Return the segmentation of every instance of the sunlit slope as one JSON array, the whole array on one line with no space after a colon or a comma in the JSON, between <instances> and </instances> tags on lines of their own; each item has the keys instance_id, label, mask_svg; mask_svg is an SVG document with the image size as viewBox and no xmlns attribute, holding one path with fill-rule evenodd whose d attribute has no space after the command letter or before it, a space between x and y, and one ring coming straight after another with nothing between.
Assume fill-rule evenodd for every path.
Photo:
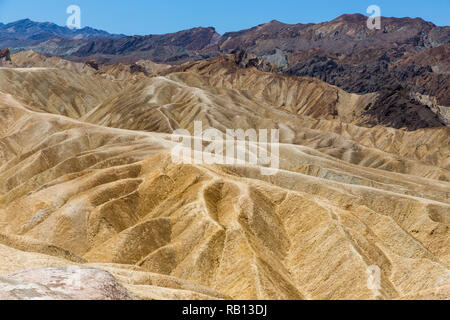
<instances>
[{"instance_id":1,"label":"sunlit slope","mask_svg":"<svg viewBox=\"0 0 450 320\"><path fill-rule=\"evenodd\" d=\"M34 110L38 111L64 115L74 118L78 118L110 96L118 92L122 87L120 83L106 80L96 76L91 76L80 73L54 68L44 68L35 67L31 68L0 68L0 91L6 93L11 94Z\"/></svg>"},{"instance_id":2,"label":"sunlit slope","mask_svg":"<svg viewBox=\"0 0 450 320\"><path fill-rule=\"evenodd\" d=\"M306 128L298 129L282 116L272 119L274 127L291 125L294 136L284 135L284 143L280 147L280 171L272 176L261 176L260 168L249 165L233 166L174 164L170 155L171 139L169 134L116 129L85 123L61 116L35 112L12 96L0 94L0 220L2 273L43 265L91 264L109 271L134 294L143 298L180 298L229 297L237 299L351 299L448 297L450 280L450 225L449 183L444 179L448 173L448 160L443 129L407 133L381 128L367 129L328 120L305 119ZM408 143L415 145L422 136L434 148L441 148L441 157L402 151ZM382 269L380 293L367 288L367 267L378 265ZM262 126L262 116L257 117L246 125ZM401 142L399 147L385 145L390 137Z\"/></svg>"},{"instance_id":3,"label":"sunlit slope","mask_svg":"<svg viewBox=\"0 0 450 320\"><path fill-rule=\"evenodd\" d=\"M309 115L299 114L287 108L278 108L256 94L250 94L249 90L210 86L207 78L194 73L184 72L150 78L125 89L117 95L107 100L81 118L81 120L110 127L145 131L170 133L179 128L187 129L193 132L194 121L202 121L204 128L213 127L225 132L227 128L279 129L281 143L307 146L338 159L366 167L372 167L402 173L449 181L450 156L449 141L450 128L446 127L419 130L411 132L378 126L371 128L360 127L352 123L347 123L337 115L335 120L329 110L334 108L336 101L323 98L325 94L321 86L315 88L320 91L315 99L307 99L307 108L324 114ZM357 101L369 98L340 92L347 98L346 102ZM319 83L327 90L340 90L323 83ZM305 79L308 87L319 80ZM303 87L298 84L297 91ZM341 108L345 110L344 102Z\"/></svg>"},{"instance_id":4,"label":"sunlit slope","mask_svg":"<svg viewBox=\"0 0 450 320\"><path fill-rule=\"evenodd\" d=\"M97 70L86 63L77 63L54 57L47 58L31 51L24 51L11 55L11 67L0 67L0 91L12 95L33 110L68 116L77 119L93 109L99 104L120 92L125 88L139 82L142 78L147 78L143 73L150 74L167 67L147 61L138 62L134 65L143 72L133 72L131 67L122 65L106 66Z\"/></svg>"}]
</instances>

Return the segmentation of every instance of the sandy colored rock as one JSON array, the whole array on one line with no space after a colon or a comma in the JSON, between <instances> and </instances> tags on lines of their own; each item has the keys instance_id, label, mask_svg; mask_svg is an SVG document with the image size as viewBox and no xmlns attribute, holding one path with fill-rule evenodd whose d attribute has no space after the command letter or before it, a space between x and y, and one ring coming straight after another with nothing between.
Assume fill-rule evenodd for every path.
<instances>
[{"instance_id":1,"label":"sandy colored rock","mask_svg":"<svg viewBox=\"0 0 450 320\"><path fill-rule=\"evenodd\" d=\"M449 127L422 129L411 132L379 126L368 128L357 125L351 117L369 96L352 95L314 79L287 77L246 69L233 69L208 61L144 79L141 83L112 83L110 88L119 88L113 96L103 97L89 81L96 81L98 75L64 69L1 69L8 77L0 86L0 276L31 268L76 266L107 271L137 299L415 299L426 298L447 299L450 280L450 164ZM280 169L272 176L261 175L261 166L246 163L239 165L217 165L176 163L171 159L172 131L178 128L192 130L195 119L223 131L227 128L280 128ZM63 113L32 84L28 93L18 89L32 82L20 82L16 79L34 79L35 73L67 79L73 73L79 77L80 92L91 92L96 103L76 109L69 92L62 93ZM373 266L380 267L380 289L367 287L368 270ZM29 277L43 279L31 290L46 290L45 273ZM107 82L109 77L98 77Z\"/></svg>"},{"instance_id":2,"label":"sandy colored rock","mask_svg":"<svg viewBox=\"0 0 450 320\"><path fill-rule=\"evenodd\" d=\"M41 268L25 270L4 276L0 278L0 299L25 300L130 300L135 299L125 288L116 281L112 275L105 271L92 268L82 268L75 266L63 268Z\"/></svg>"}]
</instances>

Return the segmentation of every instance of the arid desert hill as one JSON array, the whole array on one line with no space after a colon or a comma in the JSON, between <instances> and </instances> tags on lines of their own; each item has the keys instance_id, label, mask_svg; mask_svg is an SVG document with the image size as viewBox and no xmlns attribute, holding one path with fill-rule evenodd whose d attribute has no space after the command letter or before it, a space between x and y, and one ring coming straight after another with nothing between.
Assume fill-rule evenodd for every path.
<instances>
[{"instance_id":1,"label":"arid desert hill","mask_svg":"<svg viewBox=\"0 0 450 320\"><path fill-rule=\"evenodd\" d=\"M62 272L58 268L79 267L87 274L109 272L120 285L104 274L99 278L115 289L97 296L153 299L450 299L450 128L437 120L431 109L409 109L415 117L404 117L414 125L426 122L427 128L398 128L366 111L378 106L379 93L352 94L314 78L289 76L259 70L251 65L243 69L232 54L173 67L143 61L132 65L93 66L22 52L11 56L10 65L0 69L0 277L0 293L3 281L37 282L46 293L46 275ZM171 156L173 130L184 128L192 132L194 120L223 132L227 129L280 129L280 169L273 175L263 175L259 166L248 163L231 165L174 163ZM381 269L381 288L367 287L368 271L372 265Z\"/></svg>"}]
</instances>

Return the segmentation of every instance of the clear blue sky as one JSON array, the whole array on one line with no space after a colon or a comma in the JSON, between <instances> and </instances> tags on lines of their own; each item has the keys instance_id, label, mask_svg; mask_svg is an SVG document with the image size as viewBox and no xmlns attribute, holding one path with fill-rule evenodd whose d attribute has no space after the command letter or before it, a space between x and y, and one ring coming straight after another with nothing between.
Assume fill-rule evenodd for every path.
<instances>
[{"instance_id":1,"label":"clear blue sky","mask_svg":"<svg viewBox=\"0 0 450 320\"><path fill-rule=\"evenodd\" d=\"M287 23L303 23L328 21L344 13L361 13L366 14L366 8L370 5L375 4L381 7L381 16L408 17L420 17L441 26L450 24L450 0L269 0L119 0L0 0L0 22L6 23L25 18L29 18L36 21L50 21L64 26L67 18L66 9L71 3L80 6L82 27L87 26L105 30L112 33L137 34L155 34L173 32L199 26L207 27L212 25L220 33L239 30L267 22L274 19Z\"/></svg>"}]
</instances>

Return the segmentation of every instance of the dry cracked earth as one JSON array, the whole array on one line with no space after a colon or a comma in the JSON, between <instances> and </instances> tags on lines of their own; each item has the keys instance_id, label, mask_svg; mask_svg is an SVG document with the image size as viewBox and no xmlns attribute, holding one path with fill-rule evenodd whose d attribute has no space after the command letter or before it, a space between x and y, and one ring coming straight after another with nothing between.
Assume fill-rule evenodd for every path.
<instances>
[{"instance_id":1,"label":"dry cracked earth","mask_svg":"<svg viewBox=\"0 0 450 320\"><path fill-rule=\"evenodd\" d=\"M45 57L30 51L11 54L11 60L0 69L0 298L111 299L450 299L450 126L412 130L397 129L381 124L374 125L364 108L376 99L376 94L353 94L314 78L290 76L239 67L231 54L173 67L144 61L136 63L143 72L131 72L129 66L118 64L94 68L86 64ZM274 175L262 175L259 167L251 164L219 165L173 163L171 157L172 131L182 128L192 131L195 120L224 132L228 128L271 128L280 130L280 170ZM367 287L369 266L377 266L381 269L379 290ZM80 276L83 292L73 289L74 271Z\"/></svg>"}]
</instances>

